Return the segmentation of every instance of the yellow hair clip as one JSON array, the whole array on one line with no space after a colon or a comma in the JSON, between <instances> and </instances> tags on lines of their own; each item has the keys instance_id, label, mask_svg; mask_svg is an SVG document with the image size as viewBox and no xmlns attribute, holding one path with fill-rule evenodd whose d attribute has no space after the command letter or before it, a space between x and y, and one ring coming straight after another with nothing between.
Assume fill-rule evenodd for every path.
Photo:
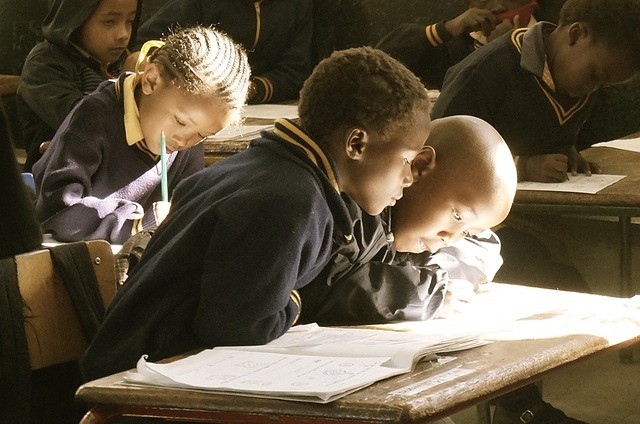
<instances>
[{"instance_id":1,"label":"yellow hair clip","mask_svg":"<svg viewBox=\"0 0 640 424\"><path fill-rule=\"evenodd\" d=\"M165 43L159 40L150 40L145 42L142 47L138 56L134 70L136 74L137 78L140 78L146 66L147 59L149 58L151 52L162 47Z\"/></svg>"}]
</instances>

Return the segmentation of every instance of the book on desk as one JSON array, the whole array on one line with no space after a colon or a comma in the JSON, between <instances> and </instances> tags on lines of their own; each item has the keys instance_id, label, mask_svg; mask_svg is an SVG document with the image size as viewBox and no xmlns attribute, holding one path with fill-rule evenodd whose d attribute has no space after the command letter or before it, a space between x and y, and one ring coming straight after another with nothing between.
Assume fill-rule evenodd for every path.
<instances>
[{"instance_id":1,"label":"book on desk","mask_svg":"<svg viewBox=\"0 0 640 424\"><path fill-rule=\"evenodd\" d=\"M128 374L125 380L132 384L146 384L193 389L209 390L224 393L289 400L323 403L327 403L388 377L410 372L418 361L426 359L435 359L437 353L462 350L486 344L476 333L459 333L455 335L424 335L378 329L323 327L313 324L294 327L282 336L268 344L260 346L219 347L206 350L179 360L164 364L147 362L143 356L138 363L136 371Z\"/></svg>"}]
</instances>

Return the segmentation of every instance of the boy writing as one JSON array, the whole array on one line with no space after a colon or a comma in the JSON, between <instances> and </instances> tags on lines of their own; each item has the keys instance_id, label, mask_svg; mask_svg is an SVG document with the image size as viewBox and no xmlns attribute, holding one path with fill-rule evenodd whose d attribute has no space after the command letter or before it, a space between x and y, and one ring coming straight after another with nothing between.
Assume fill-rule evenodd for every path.
<instances>
[{"instance_id":1,"label":"boy writing","mask_svg":"<svg viewBox=\"0 0 640 424\"><path fill-rule=\"evenodd\" d=\"M96 89L101 82L120 73L122 64L128 53L127 48L139 15L142 1L132 0L55 0L42 24L42 30L45 40L34 46L24 62L17 94L17 106L20 119L24 129L24 144L28 154L24 171L30 171L34 163L41 157L40 149L41 143L50 141L65 118L79 100Z\"/></svg>"},{"instance_id":2,"label":"boy writing","mask_svg":"<svg viewBox=\"0 0 640 424\"><path fill-rule=\"evenodd\" d=\"M219 131L230 123L240 119L240 110L244 104L248 88L250 71L244 51L228 37L210 28L193 27L168 36L164 42L150 42L143 50L147 66L133 74L122 74L117 81L106 81L93 93L82 100L62 124L45 154L33 169L37 192L36 211L45 231L50 232L57 241L103 239L119 245L139 230L157 225L153 209L154 202L161 200L161 133L165 134L166 146L167 192L171 192L179 181L204 168L203 138Z\"/></svg>"},{"instance_id":3,"label":"boy writing","mask_svg":"<svg viewBox=\"0 0 640 424\"><path fill-rule=\"evenodd\" d=\"M583 172L587 175L600 171L598 166L583 159L575 147L577 133L590 114L598 89L604 86L622 83L632 78L640 68L640 3L636 0L567 0L561 9L558 26L543 21L528 29L517 29L473 53L448 71L441 92L432 114L433 118L461 114L477 116L492 124L504 138L515 155L520 179L544 182L565 181L568 170L572 173Z\"/></svg>"},{"instance_id":4,"label":"boy writing","mask_svg":"<svg viewBox=\"0 0 640 424\"><path fill-rule=\"evenodd\" d=\"M475 50L514 28L532 26L536 21L531 15L531 9L536 5L529 6L531 0L468 0L468 9L450 20L428 24L410 23L402 25L387 35L378 43L377 47L399 60L417 75L429 89L441 89L445 74L449 67L457 63ZM518 9L519 14L511 19L499 18L505 11L514 11Z\"/></svg>"},{"instance_id":5,"label":"boy writing","mask_svg":"<svg viewBox=\"0 0 640 424\"><path fill-rule=\"evenodd\" d=\"M351 199L368 214L376 215L402 196L403 189L412 183L411 162L421 149L429 133L428 96L420 81L402 65L382 52L367 47L335 52L317 66L301 90L299 108L300 126L288 120L277 120L275 130L254 141L249 149L208 168L181 183L174 194L171 213L155 233L141 259L111 305L104 323L86 353L81 363L85 378L91 379L134 367L141 355L148 354L150 360L157 360L201 347L266 343L280 336L297 320L301 307L298 290L313 280L327 263L336 237L352 239L353 224L346 205Z\"/></svg>"}]
</instances>

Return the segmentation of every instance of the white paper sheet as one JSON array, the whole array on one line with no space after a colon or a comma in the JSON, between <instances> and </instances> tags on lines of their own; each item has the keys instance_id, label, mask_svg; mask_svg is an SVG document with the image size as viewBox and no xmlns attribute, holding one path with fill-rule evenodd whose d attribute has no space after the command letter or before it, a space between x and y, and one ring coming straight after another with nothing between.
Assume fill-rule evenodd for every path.
<instances>
[{"instance_id":1,"label":"white paper sheet","mask_svg":"<svg viewBox=\"0 0 640 424\"><path fill-rule=\"evenodd\" d=\"M636 138L621 139L613 140L594 144L593 147L608 147L637 152L640 152L640 137L634 137Z\"/></svg>"},{"instance_id":2,"label":"white paper sheet","mask_svg":"<svg viewBox=\"0 0 640 424\"><path fill-rule=\"evenodd\" d=\"M232 125L225 128L216 134L205 138L210 141L217 141L248 140L259 136L261 131L273 128L273 125Z\"/></svg>"},{"instance_id":3,"label":"white paper sheet","mask_svg":"<svg viewBox=\"0 0 640 424\"><path fill-rule=\"evenodd\" d=\"M625 177L624 175L596 174L589 176L582 174L575 176L568 174L568 181L556 183L547 183L527 181L519 182L517 186L518 190L554 191L559 192L569 192L591 194L595 194L601 190L619 181Z\"/></svg>"},{"instance_id":4,"label":"white paper sheet","mask_svg":"<svg viewBox=\"0 0 640 424\"><path fill-rule=\"evenodd\" d=\"M269 104L259 104L255 105L247 105L244 109L242 115L245 118L275 119L280 118L286 118L293 119L298 117L297 105Z\"/></svg>"}]
</instances>

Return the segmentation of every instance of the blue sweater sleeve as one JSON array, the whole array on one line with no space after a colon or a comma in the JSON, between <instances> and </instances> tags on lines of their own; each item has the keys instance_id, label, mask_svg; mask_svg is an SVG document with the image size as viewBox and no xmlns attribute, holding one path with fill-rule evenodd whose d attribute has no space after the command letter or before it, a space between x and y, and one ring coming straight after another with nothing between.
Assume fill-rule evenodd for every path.
<instances>
[{"instance_id":1,"label":"blue sweater sleeve","mask_svg":"<svg viewBox=\"0 0 640 424\"><path fill-rule=\"evenodd\" d=\"M325 200L321 197L296 198L285 195L262 195L253 190L246 190L225 201L217 211L217 221L209 243L202 272L200 302L194 318L194 330L204 346L236 344L264 344L280 336L293 324L300 311L292 291L303 286L318 274L328 257L331 247L332 224ZM252 204L251 212L239 214L239 210L246 210L246 204Z\"/></svg>"}]
</instances>

